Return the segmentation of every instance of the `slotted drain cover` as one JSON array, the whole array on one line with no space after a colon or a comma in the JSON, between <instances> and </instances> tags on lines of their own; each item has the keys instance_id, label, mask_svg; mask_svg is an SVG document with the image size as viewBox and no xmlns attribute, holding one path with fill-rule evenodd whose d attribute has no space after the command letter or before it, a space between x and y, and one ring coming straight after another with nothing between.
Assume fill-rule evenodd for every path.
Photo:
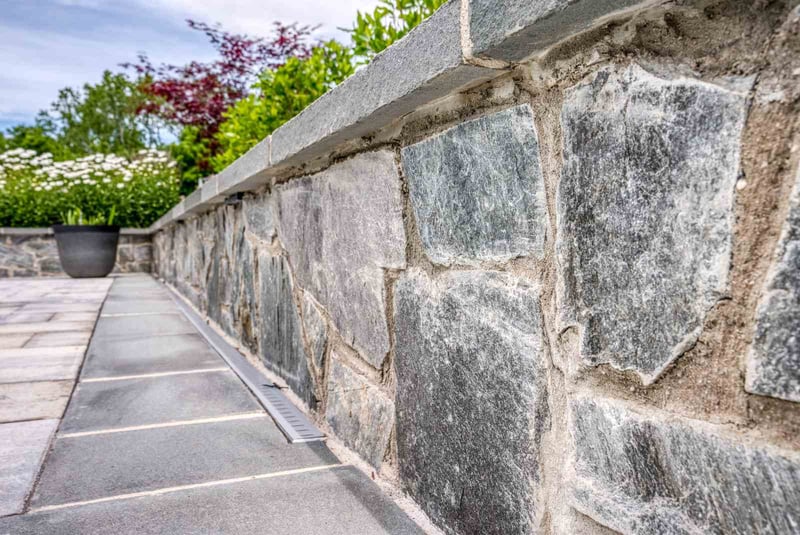
<instances>
[{"instance_id":1,"label":"slotted drain cover","mask_svg":"<svg viewBox=\"0 0 800 535\"><path fill-rule=\"evenodd\" d=\"M270 381L256 368L236 349L229 344L218 334L168 286L173 300L181 311L254 394L262 405L274 420L280 429L291 443L311 442L323 440L325 436L295 405L290 402L277 386Z\"/></svg>"}]
</instances>

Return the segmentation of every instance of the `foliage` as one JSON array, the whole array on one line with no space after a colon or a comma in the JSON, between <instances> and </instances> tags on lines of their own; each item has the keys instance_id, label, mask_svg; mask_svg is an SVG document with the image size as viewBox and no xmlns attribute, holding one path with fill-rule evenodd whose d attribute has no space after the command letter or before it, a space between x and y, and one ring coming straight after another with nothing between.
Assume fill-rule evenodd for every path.
<instances>
[{"instance_id":1,"label":"foliage","mask_svg":"<svg viewBox=\"0 0 800 535\"><path fill-rule=\"evenodd\" d=\"M37 153L42 153L47 152L53 154L57 157L63 157L65 151L57 141L53 132L48 130L42 125L16 125L8 130L5 135L0 134L0 151L5 151L15 149L33 150Z\"/></svg>"},{"instance_id":2,"label":"foliage","mask_svg":"<svg viewBox=\"0 0 800 535\"><path fill-rule=\"evenodd\" d=\"M189 20L190 28L203 32L220 55L217 60L205 63L194 61L182 66L163 64L157 67L152 64L146 55L141 55L137 63L124 65L135 71L141 79L140 88L147 98L138 111L142 114L156 116L179 128L192 128L188 133L180 135L179 160L181 172L188 177L205 176L211 172L211 158L219 151L215 137L226 111L246 95L259 72L279 68L291 57L306 58L311 54L310 35L313 27L274 23L272 35L265 39L225 32L220 27ZM200 147L188 147L191 141L196 142Z\"/></svg>"},{"instance_id":3,"label":"foliage","mask_svg":"<svg viewBox=\"0 0 800 535\"><path fill-rule=\"evenodd\" d=\"M113 225L115 216L115 207L112 207L107 215L102 213L90 216L84 215L83 211L79 208L70 209L61 215L62 224L75 226L88 225Z\"/></svg>"},{"instance_id":4,"label":"foliage","mask_svg":"<svg viewBox=\"0 0 800 535\"><path fill-rule=\"evenodd\" d=\"M330 89L354 73L351 50L332 40L317 46L307 59L291 58L282 66L274 70L264 71L254 86L255 92L237 103L225 114L225 120L216 137L221 153L213 159L214 169L220 171L277 128L293 117Z\"/></svg>"},{"instance_id":5,"label":"foliage","mask_svg":"<svg viewBox=\"0 0 800 535\"><path fill-rule=\"evenodd\" d=\"M142 150L131 160L116 155L96 154L74 160L55 162L52 155L46 153L38 155L32 150L16 149L0 154L0 226L48 226L62 220L62 215L68 210L80 209L84 214L108 214L114 209L116 223L122 226L146 227L178 202L179 181L174 164L165 152L154 150Z\"/></svg>"},{"instance_id":6,"label":"foliage","mask_svg":"<svg viewBox=\"0 0 800 535\"><path fill-rule=\"evenodd\" d=\"M358 58L360 63L367 63L376 55L404 36L411 30L436 11L447 0L381 0L379 5L371 12L357 12L355 24L352 28L346 30L351 34L354 55Z\"/></svg>"}]
</instances>

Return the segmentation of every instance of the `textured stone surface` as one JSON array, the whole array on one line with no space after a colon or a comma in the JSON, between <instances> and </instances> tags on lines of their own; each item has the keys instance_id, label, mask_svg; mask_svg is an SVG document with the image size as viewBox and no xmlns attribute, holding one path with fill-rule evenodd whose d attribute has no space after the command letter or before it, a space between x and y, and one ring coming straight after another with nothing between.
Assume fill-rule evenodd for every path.
<instances>
[{"instance_id":1,"label":"textured stone surface","mask_svg":"<svg viewBox=\"0 0 800 535\"><path fill-rule=\"evenodd\" d=\"M319 373L324 369L324 364L323 360L327 343L327 327L323 316L316 304L307 292L303 292L302 312L304 328L304 332L308 346L312 356L313 362Z\"/></svg>"},{"instance_id":2,"label":"textured stone surface","mask_svg":"<svg viewBox=\"0 0 800 535\"><path fill-rule=\"evenodd\" d=\"M378 389L334 357L331 361L328 377L326 415L327 421L338 437L344 441L346 445L357 452L376 468L380 467L388 445L389 438L394 422L394 403Z\"/></svg>"},{"instance_id":3,"label":"textured stone surface","mask_svg":"<svg viewBox=\"0 0 800 535\"><path fill-rule=\"evenodd\" d=\"M389 339L386 321L383 268L399 269L405 266L405 236L403 227L399 177L392 152L380 151L362 154L338 164L314 176L292 181L278 189L280 213L279 236L289 255L299 285L313 295L328 312L344 339L359 351L376 367L380 367L389 348Z\"/></svg>"},{"instance_id":4,"label":"textured stone surface","mask_svg":"<svg viewBox=\"0 0 800 535\"><path fill-rule=\"evenodd\" d=\"M246 229L261 240L270 243L276 233L275 220L270 195L262 193L256 196L244 199L242 204L246 222Z\"/></svg>"},{"instance_id":5,"label":"textured stone surface","mask_svg":"<svg viewBox=\"0 0 800 535\"><path fill-rule=\"evenodd\" d=\"M443 264L470 263L483 260L502 261L521 256L542 257L548 224L546 201L533 114L529 105L523 105L461 124L433 137L402 150L402 161L405 174L408 178L413 209L425 251L432 261Z\"/></svg>"},{"instance_id":6,"label":"textured stone surface","mask_svg":"<svg viewBox=\"0 0 800 535\"><path fill-rule=\"evenodd\" d=\"M660 78L635 65L624 69L606 68L569 91L562 113L564 137L564 165L557 195L558 216L557 249L559 268L558 301L561 331L571 325L580 326L582 358L590 365L609 363L617 369L634 370L647 385L698 339L706 314L727 292L732 239L734 187L739 174L739 142L746 112L746 89L738 91L683 77Z\"/></svg>"},{"instance_id":7,"label":"textured stone surface","mask_svg":"<svg viewBox=\"0 0 800 535\"><path fill-rule=\"evenodd\" d=\"M765 291L757 310L755 335L749 355L746 378L746 387L749 392L800 402L800 173L799 169L790 201L790 207L777 248L775 262L768 276Z\"/></svg>"},{"instance_id":8,"label":"textured stone surface","mask_svg":"<svg viewBox=\"0 0 800 535\"><path fill-rule=\"evenodd\" d=\"M66 347L42 348L23 348L7 350L0 349L0 383L8 383L32 381L47 381L74 380L83 358L86 346L68 346Z\"/></svg>"},{"instance_id":9,"label":"textured stone surface","mask_svg":"<svg viewBox=\"0 0 800 535\"><path fill-rule=\"evenodd\" d=\"M538 450L541 436L548 423L546 361L537 288L512 276L494 272L457 272L440 275L435 281L415 269L402 277L395 291L398 459L401 478L415 499L438 524L448 526L457 533L533 533L541 518L536 496L541 480Z\"/></svg>"},{"instance_id":10,"label":"textured stone surface","mask_svg":"<svg viewBox=\"0 0 800 535\"><path fill-rule=\"evenodd\" d=\"M0 424L0 517L8 515L21 513L23 509L27 495L31 490L39 470L39 466L45 455L49 446L50 440L58 425L58 419L25 422Z\"/></svg>"},{"instance_id":11,"label":"textured stone surface","mask_svg":"<svg viewBox=\"0 0 800 535\"><path fill-rule=\"evenodd\" d=\"M282 257L276 257L262 252L259 256L260 286L261 291L260 302L260 316L261 354L264 364L270 369L285 379L290 388L311 407L315 406L314 386L303 342L300 318L292 291L292 282L287 261Z\"/></svg>"},{"instance_id":12,"label":"textured stone surface","mask_svg":"<svg viewBox=\"0 0 800 535\"><path fill-rule=\"evenodd\" d=\"M768 535L795 533L800 525L800 457L795 453L754 445L717 434L710 425L679 420L644 417L615 402L579 398L571 403L571 433L574 439L575 455L574 475L570 490L571 500L575 507L602 523L627 534L744 534L758 533Z\"/></svg>"},{"instance_id":13,"label":"textured stone surface","mask_svg":"<svg viewBox=\"0 0 800 535\"><path fill-rule=\"evenodd\" d=\"M29 420L60 418L63 414L73 388L73 380L57 381L0 384L0 422L13 422Z\"/></svg>"},{"instance_id":14,"label":"textured stone surface","mask_svg":"<svg viewBox=\"0 0 800 535\"><path fill-rule=\"evenodd\" d=\"M561 40L590 27L600 19L616 12L638 4L646 4L641 0L553 0L541 1L519 0L505 0L498 2L491 0L469 0L470 19L469 34L472 47L472 54L476 56L486 56L507 61L519 61L538 52Z\"/></svg>"}]
</instances>

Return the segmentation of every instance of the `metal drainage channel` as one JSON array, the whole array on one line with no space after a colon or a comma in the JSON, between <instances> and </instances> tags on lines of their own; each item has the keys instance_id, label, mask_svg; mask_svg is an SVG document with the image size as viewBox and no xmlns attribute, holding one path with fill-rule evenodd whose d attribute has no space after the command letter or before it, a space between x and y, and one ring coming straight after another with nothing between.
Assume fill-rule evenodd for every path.
<instances>
[{"instance_id":1,"label":"metal drainage channel","mask_svg":"<svg viewBox=\"0 0 800 535\"><path fill-rule=\"evenodd\" d=\"M274 420L281 431L291 443L298 443L320 441L324 440L325 436L297 407L292 404L275 384L270 381L237 350L229 344L217 333L192 309L177 294L175 290L165 285L169 289L172 299L185 316L247 386Z\"/></svg>"}]
</instances>

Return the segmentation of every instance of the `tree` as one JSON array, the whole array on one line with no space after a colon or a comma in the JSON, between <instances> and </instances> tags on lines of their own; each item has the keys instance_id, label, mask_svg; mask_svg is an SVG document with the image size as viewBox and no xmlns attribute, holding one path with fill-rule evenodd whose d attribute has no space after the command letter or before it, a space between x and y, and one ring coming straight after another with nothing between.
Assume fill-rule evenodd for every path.
<instances>
[{"instance_id":1,"label":"tree","mask_svg":"<svg viewBox=\"0 0 800 535\"><path fill-rule=\"evenodd\" d=\"M33 150L40 154L43 153L51 153L56 157L62 159L67 156L64 150L55 138L55 134L41 125L16 125L8 130L5 135L0 134L0 153L10 150L20 148L28 150Z\"/></svg>"}]
</instances>

